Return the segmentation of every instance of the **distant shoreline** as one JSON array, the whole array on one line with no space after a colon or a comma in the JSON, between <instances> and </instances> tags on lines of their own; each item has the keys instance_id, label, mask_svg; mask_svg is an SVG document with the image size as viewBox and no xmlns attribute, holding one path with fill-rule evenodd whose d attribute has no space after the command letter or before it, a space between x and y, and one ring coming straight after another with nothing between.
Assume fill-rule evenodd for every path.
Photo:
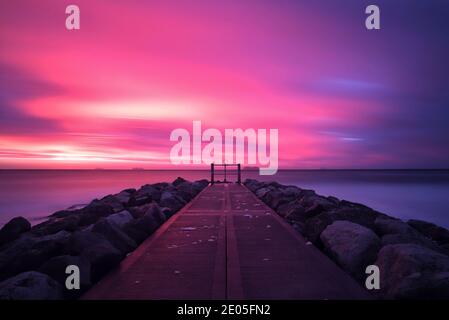
<instances>
[{"instance_id":1,"label":"distant shoreline","mask_svg":"<svg viewBox=\"0 0 449 320\"><path fill-rule=\"evenodd\" d=\"M50 169L4 169L0 168L0 171L100 171L102 172L113 171L134 172L151 171L204 171L208 172L211 169L138 169L140 170L132 169L54 169L56 168ZM277 171L288 172L327 172L344 171L348 172L361 171L367 171L371 172L376 171L402 171L406 172L417 171L430 171L434 172L449 171L449 168L443 169L393 169L388 169L280 169ZM242 169L242 171L258 171L255 169Z\"/></svg>"}]
</instances>

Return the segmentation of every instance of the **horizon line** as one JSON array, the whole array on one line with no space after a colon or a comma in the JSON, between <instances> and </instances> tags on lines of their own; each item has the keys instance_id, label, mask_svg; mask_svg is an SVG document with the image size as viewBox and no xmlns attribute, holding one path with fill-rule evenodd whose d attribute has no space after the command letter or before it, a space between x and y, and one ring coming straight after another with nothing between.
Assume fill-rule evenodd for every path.
<instances>
[{"instance_id":1,"label":"horizon line","mask_svg":"<svg viewBox=\"0 0 449 320\"><path fill-rule=\"evenodd\" d=\"M141 168L137 169L131 168L127 169L109 168L68 168L64 169L54 168L0 168L0 171L134 171L138 172L145 171L210 171L210 169L152 169L147 169ZM278 169L278 171L448 171L449 168L286 168L284 169ZM258 171L260 168L247 168L249 169L242 168L242 171Z\"/></svg>"}]
</instances>

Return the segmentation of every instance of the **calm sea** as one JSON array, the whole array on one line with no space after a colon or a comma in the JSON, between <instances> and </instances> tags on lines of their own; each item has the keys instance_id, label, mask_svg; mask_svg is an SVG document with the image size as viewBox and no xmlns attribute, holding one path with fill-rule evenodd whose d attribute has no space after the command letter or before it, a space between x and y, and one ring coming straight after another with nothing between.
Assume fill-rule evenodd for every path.
<instances>
[{"instance_id":1,"label":"calm sea","mask_svg":"<svg viewBox=\"0 0 449 320\"><path fill-rule=\"evenodd\" d=\"M253 178L261 180L275 180L279 182L316 190L319 194L336 196L341 199L362 203L382 212L403 219L423 219L449 228L449 170L430 171L388 170L322 170L310 171L297 170L293 171L280 171L274 176L265 177L259 176L257 171L243 171L243 178ZM98 170L0 170L0 226L19 214L36 223L55 211L75 205L88 203L93 199L131 187L136 188L147 183L173 181L176 177L181 176L189 180L209 178L209 171L120 171Z\"/></svg>"}]
</instances>

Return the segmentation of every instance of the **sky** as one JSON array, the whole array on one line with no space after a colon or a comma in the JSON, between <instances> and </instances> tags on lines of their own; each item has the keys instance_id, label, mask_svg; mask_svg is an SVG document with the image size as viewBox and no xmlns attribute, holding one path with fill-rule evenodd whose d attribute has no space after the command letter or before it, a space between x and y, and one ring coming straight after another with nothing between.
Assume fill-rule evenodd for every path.
<instances>
[{"instance_id":1,"label":"sky","mask_svg":"<svg viewBox=\"0 0 449 320\"><path fill-rule=\"evenodd\" d=\"M138 1L75 0L71 1L17 0L0 2L0 169L21 168L104 168L123 169L136 167L178 169L168 160L171 148L170 133L177 128L192 130L192 121L200 120L204 128L279 129L279 169L351 168L356 169L406 168L447 168L449 163L449 2L445 0L381 0L247 1L184 0ZM381 8L381 30L369 31L365 28L365 7L375 3ZM65 28L65 8L69 3L78 5L81 12L81 30L69 31Z\"/></svg>"}]
</instances>

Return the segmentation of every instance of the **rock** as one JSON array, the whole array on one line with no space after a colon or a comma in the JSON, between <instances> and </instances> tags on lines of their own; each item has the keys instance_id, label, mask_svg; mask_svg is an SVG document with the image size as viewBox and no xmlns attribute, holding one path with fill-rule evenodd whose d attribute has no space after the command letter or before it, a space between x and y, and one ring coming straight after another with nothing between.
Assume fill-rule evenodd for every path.
<instances>
[{"instance_id":1,"label":"rock","mask_svg":"<svg viewBox=\"0 0 449 320\"><path fill-rule=\"evenodd\" d=\"M328 200L334 204L334 205L338 205L340 204L340 200L337 198L333 196L328 196L327 199Z\"/></svg>"},{"instance_id":2,"label":"rock","mask_svg":"<svg viewBox=\"0 0 449 320\"><path fill-rule=\"evenodd\" d=\"M307 219L305 224L304 233L308 240L314 243L315 245L320 246L319 237L322 231L329 225L336 221L342 220L343 221L349 221L361 225L374 231L374 222L381 214L369 208L361 206L343 206L329 211L325 211L317 215Z\"/></svg>"},{"instance_id":3,"label":"rock","mask_svg":"<svg viewBox=\"0 0 449 320\"><path fill-rule=\"evenodd\" d=\"M129 207L127 208L128 212L130 212L134 219L137 219L143 216L147 210L150 204L150 203L139 206Z\"/></svg>"},{"instance_id":4,"label":"rock","mask_svg":"<svg viewBox=\"0 0 449 320\"><path fill-rule=\"evenodd\" d=\"M56 233L60 231L75 231L79 224L81 219L79 215L71 215L61 218L50 218L50 219L32 227L31 232L36 235L50 235Z\"/></svg>"},{"instance_id":5,"label":"rock","mask_svg":"<svg viewBox=\"0 0 449 320\"><path fill-rule=\"evenodd\" d=\"M357 279L362 279L366 276L365 271L366 267L376 260L377 253L380 248L380 240L374 232L369 229L357 224L347 221L335 221L322 232L320 237L326 251L332 259L338 263L342 268Z\"/></svg>"},{"instance_id":6,"label":"rock","mask_svg":"<svg viewBox=\"0 0 449 320\"><path fill-rule=\"evenodd\" d=\"M380 217L375 220L375 230L380 236L391 234L404 234L412 231L409 225L402 221L401 220L388 217L389 218L382 217Z\"/></svg>"},{"instance_id":7,"label":"rock","mask_svg":"<svg viewBox=\"0 0 449 320\"><path fill-rule=\"evenodd\" d=\"M296 221L291 221L292 226L295 230L301 234L305 233L304 232L304 223Z\"/></svg>"},{"instance_id":8,"label":"rock","mask_svg":"<svg viewBox=\"0 0 449 320\"><path fill-rule=\"evenodd\" d=\"M115 213L113 208L109 205L98 200L94 200L87 206L81 210L80 221L79 225L84 226L93 224L99 220L100 218L108 216Z\"/></svg>"},{"instance_id":9,"label":"rock","mask_svg":"<svg viewBox=\"0 0 449 320\"><path fill-rule=\"evenodd\" d=\"M63 298L62 288L55 280L44 274L37 272L31 271L22 273L12 278L6 280L0 283L0 300L57 300Z\"/></svg>"},{"instance_id":10,"label":"rock","mask_svg":"<svg viewBox=\"0 0 449 320\"><path fill-rule=\"evenodd\" d=\"M151 202L154 199L148 194L141 194L137 193L130 197L130 199L128 205L129 206L133 207L134 206L140 206Z\"/></svg>"},{"instance_id":11,"label":"rock","mask_svg":"<svg viewBox=\"0 0 449 320\"><path fill-rule=\"evenodd\" d=\"M209 181L205 179L201 179L203 180L198 180L192 183L192 188L195 190L196 194L197 194L209 185Z\"/></svg>"},{"instance_id":12,"label":"rock","mask_svg":"<svg viewBox=\"0 0 449 320\"><path fill-rule=\"evenodd\" d=\"M260 189L261 188L265 187L267 185L263 182L260 182L256 180L252 179L247 179L244 181L244 185L253 192L256 193L256 191Z\"/></svg>"},{"instance_id":13,"label":"rock","mask_svg":"<svg viewBox=\"0 0 449 320\"><path fill-rule=\"evenodd\" d=\"M105 218L108 222L116 224L119 228L122 228L128 223L134 219L130 212L129 212L125 210L118 213L113 214Z\"/></svg>"},{"instance_id":14,"label":"rock","mask_svg":"<svg viewBox=\"0 0 449 320\"><path fill-rule=\"evenodd\" d=\"M281 205L293 200L295 198L291 197L286 197L284 193L280 190L276 189L272 189L264 194L261 198L265 203L273 209L276 210ZM256 192L259 192L263 189L260 189Z\"/></svg>"},{"instance_id":15,"label":"rock","mask_svg":"<svg viewBox=\"0 0 449 320\"><path fill-rule=\"evenodd\" d=\"M381 237L382 246L393 244L417 244L435 251L446 254L449 252L447 250L437 245L429 239L417 233L413 233L409 233L395 234L387 234Z\"/></svg>"},{"instance_id":16,"label":"rock","mask_svg":"<svg viewBox=\"0 0 449 320\"><path fill-rule=\"evenodd\" d=\"M441 245L449 244L449 230L446 229L431 223L419 220L410 220L406 223L425 236Z\"/></svg>"},{"instance_id":17,"label":"rock","mask_svg":"<svg viewBox=\"0 0 449 320\"><path fill-rule=\"evenodd\" d=\"M91 268L90 263L87 259L77 256L63 255L61 256L57 256L50 259L46 262L39 268L39 272L47 275L58 282L62 287L65 287L65 283L68 276L65 271L69 265L74 265L78 267L80 271L80 290L69 290L65 289L64 293L69 297L79 296L79 294L85 291L91 286L90 273Z\"/></svg>"},{"instance_id":18,"label":"rock","mask_svg":"<svg viewBox=\"0 0 449 320\"><path fill-rule=\"evenodd\" d=\"M124 205L120 199L114 195L108 195L108 196L101 198L99 201L104 204L110 206L113 210L115 212L119 212L123 210L124 210ZM128 197L128 201L124 203L127 203L129 200L129 195Z\"/></svg>"},{"instance_id":19,"label":"rock","mask_svg":"<svg viewBox=\"0 0 449 320\"><path fill-rule=\"evenodd\" d=\"M132 194L133 194L137 191L134 189L126 189L128 190L124 190L119 193L112 195L124 206L128 204Z\"/></svg>"},{"instance_id":20,"label":"rock","mask_svg":"<svg viewBox=\"0 0 449 320\"><path fill-rule=\"evenodd\" d=\"M313 210L317 211L316 214L320 213L330 208L335 208L335 207L334 203L330 201L325 197L320 196L315 194L311 195L306 195L301 198L300 202L306 210L310 211Z\"/></svg>"},{"instance_id":21,"label":"rock","mask_svg":"<svg viewBox=\"0 0 449 320\"><path fill-rule=\"evenodd\" d=\"M395 244L408 243L417 244L442 253L446 253L446 251L438 246L437 244L424 236L406 223L400 220L392 218L379 217L375 221L375 229L378 234L382 235L382 245Z\"/></svg>"},{"instance_id":22,"label":"rock","mask_svg":"<svg viewBox=\"0 0 449 320\"><path fill-rule=\"evenodd\" d=\"M140 243L146 239L150 235L165 221L166 217L157 205L158 204L153 204L148 207L146 213L140 218L134 220L127 224L124 228L124 232L135 241L138 243Z\"/></svg>"},{"instance_id":23,"label":"rock","mask_svg":"<svg viewBox=\"0 0 449 320\"><path fill-rule=\"evenodd\" d=\"M61 231L55 234L39 237L28 235L24 235L8 245L0 252L0 279L4 279L22 272L32 270L36 270L46 261L53 256L63 254L65 248L70 238L70 233L65 231Z\"/></svg>"},{"instance_id":24,"label":"rock","mask_svg":"<svg viewBox=\"0 0 449 320\"><path fill-rule=\"evenodd\" d=\"M29 221L22 217L16 217L12 219L7 223L0 229L0 247L4 244L8 243L18 238L21 234L30 230L31 229L31 225Z\"/></svg>"},{"instance_id":25,"label":"rock","mask_svg":"<svg viewBox=\"0 0 449 320\"><path fill-rule=\"evenodd\" d=\"M171 217L174 213L173 210L167 207L161 207L160 209L162 214L163 214L166 220Z\"/></svg>"},{"instance_id":26,"label":"rock","mask_svg":"<svg viewBox=\"0 0 449 320\"><path fill-rule=\"evenodd\" d=\"M49 216L51 218L62 218L70 216L75 216L81 214L84 208L78 208L74 209L70 208L68 209L66 209L54 212L54 213Z\"/></svg>"},{"instance_id":27,"label":"rock","mask_svg":"<svg viewBox=\"0 0 449 320\"><path fill-rule=\"evenodd\" d=\"M182 208L186 203L182 198L176 195L172 192L166 191L164 191L161 196L160 203L159 201L160 206L169 208L174 212L176 212Z\"/></svg>"},{"instance_id":28,"label":"rock","mask_svg":"<svg viewBox=\"0 0 449 320\"><path fill-rule=\"evenodd\" d=\"M160 182L162 183L157 183L150 185L151 187L155 188L160 191L165 189L169 187L170 186L171 186L170 184L165 182Z\"/></svg>"},{"instance_id":29,"label":"rock","mask_svg":"<svg viewBox=\"0 0 449 320\"><path fill-rule=\"evenodd\" d=\"M292 221L296 221L305 222L306 218L305 209L302 205L298 200L296 200L283 204L278 207L277 213L284 218Z\"/></svg>"},{"instance_id":30,"label":"rock","mask_svg":"<svg viewBox=\"0 0 449 320\"><path fill-rule=\"evenodd\" d=\"M144 229L142 226L140 219L139 220L135 220L126 225L123 229L123 230L127 235L129 237L134 240L136 244L140 244L151 234L148 230L154 230L157 228L155 225L150 227L150 229Z\"/></svg>"},{"instance_id":31,"label":"rock","mask_svg":"<svg viewBox=\"0 0 449 320\"><path fill-rule=\"evenodd\" d=\"M271 182L266 182L267 186L271 187L272 190L277 189L282 189L285 187L279 183L275 181L269 181Z\"/></svg>"},{"instance_id":32,"label":"rock","mask_svg":"<svg viewBox=\"0 0 449 320\"><path fill-rule=\"evenodd\" d=\"M303 231L303 235L307 238L306 239L313 243L319 247L321 246L320 237L321 233L331 224L336 220L335 216L331 213L327 212L324 212L307 220L306 220Z\"/></svg>"},{"instance_id":33,"label":"rock","mask_svg":"<svg viewBox=\"0 0 449 320\"><path fill-rule=\"evenodd\" d=\"M327 210L329 208L324 206L320 203L314 203L314 204L306 209L305 210L305 214L307 217L308 218L315 216Z\"/></svg>"},{"instance_id":34,"label":"rock","mask_svg":"<svg viewBox=\"0 0 449 320\"><path fill-rule=\"evenodd\" d=\"M125 255L115 247L101 234L86 230L74 232L72 235L65 251L69 254L75 256L79 256L83 259L85 259L90 263L91 267L90 271L91 279L93 283L100 279L103 275L114 267L118 263L119 263L124 256Z\"/></svg>"},{"instance_id":35,"label":"rock","mask_svg":"<svg viewBox=\"0 0 449 320\"><path fill-rule=\"evenodd\" d=\"M344 220L359 224L374 231L375 227L375 222L377 218L384 215L367 207L363 206L344 206L332 211L336 218L336 220Z\"/></svg>"},{"instance_id":36,"label":"rock","mask_svg":"<svg viewBox=\"0 0 449 320\"><path fill-rule=\"evenodd\" d=\"M177 186L184 183L188 183L189 182L181 177L177 177L172 183L172 185Z\"/></svg>"},{"instance_id":37,"label":"rock","mask_svg":"<svg viewBox=\"0 0 449 320\"><path fill-rule=\"evenodd\" d=\"M113 197L109 196L102 199L104 201L95 199L89 204L83 208L74 210L66 210L58 211L54 213L49 217L54 218L64 218L70 216L78 216L80 220L79 223L80 226L84 226L92 224L99 220L101 218L109 215L115 213L114 209L108 202L113 200L108 197Z\"/></svg>"},{"instance_id":38,"label":"rock","mask_svg":"<svg viewBox=\"0 0 449 320\"><path fill-rule=\"evenodd\" d=\"M380 278L381 292L382 296L387 299L445 299L449 298L449 257L424 247L414 244L397 244L384 246L378 254L378 258L375 264L379 267L381 279Z\"/></svg>"},{"instance_id":39,"label":"rock","mask_svg":"<svg viewBox=\"0 0 449 320\"><path fill-rule=\"evenodd\" d=\"M271 191L272 190L267 187L262 187L264 188L259 188L255 193L258 198L263 198L267 193Z\"/></svg>"},{"instance_id":40,"label":"rock","mask_svg":"<svg viewBox=\"0 0 449 320\"><path fill-rule=\"evenodd\" d=\"M90 273L92 282L96 282L104 275L109 271L115 267L123 258L123 254L111 244L108 242L101 242L87 248L82 251L81 258L86 259L90 262L91 268Z\"/></svg>"},{"instance_id":41,"label":"rock","mask_svg":"<svg viewBox=\"0 0 449 320\"><path fill-rule=\"evenodd\" d=\"M121 230L119 226L114 223L109 221L105 217L96 223L92 228L92 232L100 234L116 248L124 255L134 250L138 246L134 240L127 236L127 234Z\"/></svg>"},{"instance_id":42,"label":"rock","mask_svg":"<svg viewBox=\"0 0 449 320\"><path fill-rule=\"evenodd\" d=\"M197 193L192 187L192 184L188 182L184 182L182 183L178 183L176 188L177 190L177 195L179 195L184 201L188 202L192 200L194 198Z\"/></svg>"},{"instance_id":43,"label":"rock","mask_svg":"<svg viewBox=\"0 0 449 320\"><path fill-rule=\"evenodd\" d=\"M72 234L68 242L64 251L70 255L77 256L79 255L88 248L98 244L102 244L106 246L112 244L107 241L105 237L98 233L94 233L89 230L83 230L81 231L77 231Z\"/></svg>"},{"instance_id":44,"label":"rock","mask_svg":"<svg viewBox=\"0 0 449 320\"><path fill-rule=\"evenodd\" d=\"M131 197L128 205L131 206L135 206L142 205L148 203L152 201L160 201L161 194L161 190L162 186L157 184L151 185L146 185L142 186L138 191L134 193Z\"/></svg>"},{"instance_id":45,"label":"rock","mask_svg":"<svg viewBox=\"0 0 449 320\"><path fill-rule=\"evenodd\" d=\"M295 186L289 186L287 187L282 189L282 191L286 197L290 197L295 198L301 195L302 190L299 188Z\"/></svg>"},{"instance_id":46,"label":"rock","mask_svg":"<svg viewBox=\"0 0 449 320\"><path fill-rule=\"evenodd\" d=\"M148 208L144 216L148 216L155 220L158 226L165 222L166 218L161 209L156 203L152 203Z\"/></svg>"}]
</instances>

